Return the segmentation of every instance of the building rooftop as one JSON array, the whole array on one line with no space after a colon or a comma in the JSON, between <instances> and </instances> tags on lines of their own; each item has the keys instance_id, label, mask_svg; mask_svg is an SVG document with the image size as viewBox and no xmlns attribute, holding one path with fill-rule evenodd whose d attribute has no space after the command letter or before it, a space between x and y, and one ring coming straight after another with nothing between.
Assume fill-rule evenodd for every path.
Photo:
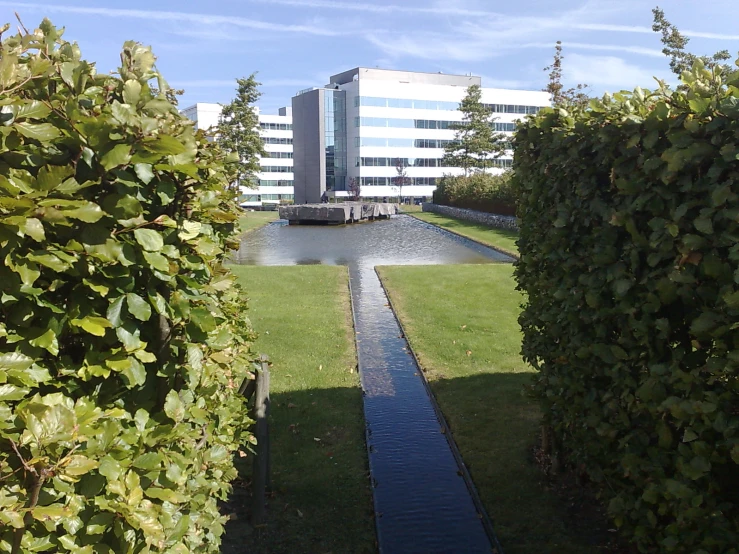
<instances>
[{"instance_id":1,"label":"building rooftop","mask_svg":"<svg viewBox=\"0 0 739 554\"><path fill-rule=\"evenodd\" d=\"M341 85L360 79L387 81L406 83L468 87L472 85L481 85L481 77L470 75L457 75L440 73L406 71L402 70L356 67L356 68L331 76L329 82Z\"/></svg>"}]
</instances>

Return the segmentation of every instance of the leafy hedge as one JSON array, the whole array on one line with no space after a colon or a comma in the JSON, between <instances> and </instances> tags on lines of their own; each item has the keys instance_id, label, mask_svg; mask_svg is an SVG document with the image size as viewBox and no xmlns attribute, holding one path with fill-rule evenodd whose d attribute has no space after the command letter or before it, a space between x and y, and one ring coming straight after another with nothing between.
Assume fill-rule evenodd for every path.
<instances>
[{"instance_id":1,"label":"leafy hedge","mask_svg":"<svg viewBox=\"0 0 739 554\"><path fill-rule=\"evenodd\" d=\"M434 193L433 200L436 204L468 209L503 215L515 215L516 198L510 180L511 172L495 175L479 172L466 176L455 176L447 175L442 178Z\"/></svg>"},{"instance_id":2,"label":"leafy hedge","mask_svg":"<svg viewBox=\"0 0 739 554\"><path fill-rule=\"evenodd\" d=\"M599 485L614 521L643 552L737 553L739 541L739 190L739 72L723 78L697 64L677 90L623 92L591 103L588 110L548 109L519 127L515 140L515 185L519 192L520 260L515 274L528 299L520 320L524 332L523 355L539 371L534 388L544 407L545 421L569 464L584 471Z\"/></svg>"},{"instance_id":3,"label":"leafy hedge","mask_svg":"<svg viewBox=\"0 0 739 554\"><path fill-rule=\"evenodd\" d=\"M0 61L0 396L0 552L130 553L135 552L217 552L224 521L217 510L217 499L224 498L235 475L232 453L251 438L245 405L237 393L242 380L252 374L251 333L242 294L223 265L239 211L226 189L232 174L224 154L182 117L164 95L154 97L149 82L156 78L160 92L168 88L156 71L151 50L131 42L124 44L118 76L97 73L93 65L81 59L78 46L65 41L47 19L37 31L3 40Z\"/></svg>"}]
</instances>

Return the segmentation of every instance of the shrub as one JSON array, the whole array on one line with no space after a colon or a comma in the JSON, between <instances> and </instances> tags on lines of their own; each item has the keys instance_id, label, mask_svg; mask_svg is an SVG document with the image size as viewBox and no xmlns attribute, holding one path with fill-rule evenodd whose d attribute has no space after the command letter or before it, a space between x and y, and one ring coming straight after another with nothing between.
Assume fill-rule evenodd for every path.
<instances>
[{"instance_id":1,"label":"shrub","mask_svg":"<svg viewBox=\"0 0 739 554\"><path fill-rule=\"evenodd\" d=\"M736 553L739 542L739 322L739 146L739 72L725 78L698 65L684 76L681 90L650 93L639 89L592 102L588 110L547 109L520 127L515 138L515 185L520 199L520 261L515 271L520 288L528 294L521 318L524 357L539 371L534 388L544 407L545 421L570 465L584 470L599 485L615 523L644 552Z\"/></svg>"},{"instance_id":2,"label":"shrub","mask_svg":"<svg viewBox=\"0 0 739 554\"><path fill-rule=\"evenodd\" d=\"M150 50L130 41L124 45L118 76L97 73L93 65L81 59L78 45L64 41L47 19L35 32L3 40L0 63L0 343L0 551L93 553L154 552L217 552L224 521L217 509L217 499L224 498L235 475L231 453L251 438L245 405L237 393L241 380L250 375L252 357L248 347L252 338L241 294L223 265L239 211L226 189L232 174L221 151L187 121L162 94L154 97L148 81L157 79L159 91L166 91Z\"/></svg>"},{"instance_id":3,"label":"shrub","mask_svg":"<svg viewBox=\"0 0 739 554\"><path fill-rule=\"evenodd\" d=\"M434 203L450 206L504 215L515 215L516 200L510 181L511 172L495 175L478 172L467 176L455 176L447 175L442 178L434 193Z\"/></svg>"}]
</instances>

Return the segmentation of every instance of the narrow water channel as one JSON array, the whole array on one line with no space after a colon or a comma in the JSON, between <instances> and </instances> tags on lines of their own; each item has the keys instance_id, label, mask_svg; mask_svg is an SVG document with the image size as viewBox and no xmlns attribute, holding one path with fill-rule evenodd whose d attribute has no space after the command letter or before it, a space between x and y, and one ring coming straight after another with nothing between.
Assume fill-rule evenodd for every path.
<instances>
[{"instance_id":1,"label":"narrow water channel","mask_svg":"<svg viewBox=\"0 0 739 554\"><path fill-rule=\"evenodd\" d=\"M278 221L247 236L235 256L236 263L263 265L327 264L348 265L367 433L367 443L372 481L380 553L490 553L492 546L481 516L461 472L416 363L392 311L374 268L378 265L484 263L512 260L507 256L407 216L398 216L390 220L340 227L290 226Z\"/></svg>"}]
</instances>

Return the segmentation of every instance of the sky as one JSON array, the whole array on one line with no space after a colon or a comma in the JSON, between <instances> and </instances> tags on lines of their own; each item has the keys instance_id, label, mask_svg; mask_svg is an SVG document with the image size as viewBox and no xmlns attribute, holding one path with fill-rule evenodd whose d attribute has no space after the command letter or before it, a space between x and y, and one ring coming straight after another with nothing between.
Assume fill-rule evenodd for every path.
<instances>
[{"instance_id":1,"label":"sky","mask_svg":"<svg viewBox=\"0 0 739 554\"><path fill-rule=\"evenodd\" d=\"M16 28L15 10L27 28L34 28L47 16L57 26L66 28L64 39L79 43L84 59L95 62L99 72L116 71L121 47L126 40L134 40L153 47L159 69L171 86L186 90L179 104L183 108L198 102L228 102L235 94L235 79L256 72L263 94L258 103L263 113L275 113L279 107L289 105L297 90L327 84L330 76L357 66L480 75L484 87L541 90L548 82L544 67L551 63L556 40L563 41L565 86L586 83L594 96L629 88L655 88L654 76L675 82L657 34L651 31L652 9L658 1L669 20L691 39L687 49L701 55L728 48L735 60L739 49L739 16L733 0L506 0L267 0L155 1L129 0L125 3L82 0L11 1L0 1L0 23L9 22Z\"/></svg>"}]
</instances>

